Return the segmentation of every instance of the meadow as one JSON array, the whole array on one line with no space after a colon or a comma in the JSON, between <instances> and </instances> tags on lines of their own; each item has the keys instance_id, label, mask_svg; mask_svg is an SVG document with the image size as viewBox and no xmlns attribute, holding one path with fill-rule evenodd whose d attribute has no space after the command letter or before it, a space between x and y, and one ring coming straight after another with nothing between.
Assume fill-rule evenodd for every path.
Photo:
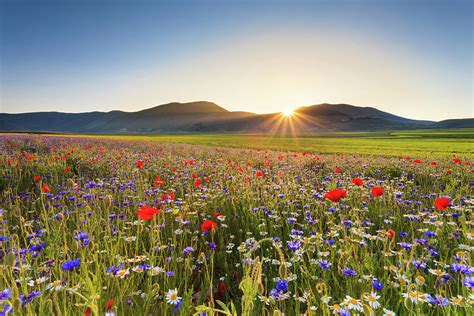
<instances>
[{"instance_id":1,"label":"meadow","mask_svg":"<svg viewBox=\"0 0 474 316\"><path fill-rule=\"evenodd\" d=\"M101 136L2 134L0 156L1 173L0 184L0 313L32 315L402 315L471 315L474 301L473 234L473 130L423 131L302 135L297 138L234 134Z\"/></svg>"},{"instance_id":2,"label":"meadow","mask_svg":"<svg viewBox=\"0 0 474 316\"><path fill-rule=\"evenodd\" d=\"M91 137L99 137L117 139L154 141L160 143L182 143L198 145L239 148L246 148L298 152L311 151L323 154L349 154L390 156L413 155L420 157L460 155L474 157L474 129L452 129L450 130L430 130L396 131L352 132L338 132L330 133L326 132L298 135L297 137L277 135L273 136L231 133L215 134L158 134L148 135L144 134L128 135L91 135Z\"/></svg>"}]
</instances>

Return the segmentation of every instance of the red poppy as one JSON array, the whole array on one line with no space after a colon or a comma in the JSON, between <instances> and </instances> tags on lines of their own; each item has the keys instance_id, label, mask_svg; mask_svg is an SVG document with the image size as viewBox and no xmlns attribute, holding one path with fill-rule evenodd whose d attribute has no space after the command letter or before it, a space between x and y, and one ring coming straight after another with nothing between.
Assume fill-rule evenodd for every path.
<instances>
[{"instance_id":1,"label":"red poppy","mask_svg":"<svg viewBox=\"0 0 474 316\"><path fill-rule=\"evenodd\" d=\"M391 239L395 237L395 231L393 229L389 229L387 232L387 236L390 240Z\"/></svg>"},{"instance_id":2,"label":"red poppy","mask_svg":"<svg viewBox=\"0 0 474 316\"><path fill-rule=\"evenodd\" d=\"M343 171L339 169L335 169L336 174L337 173L341 173Z\"/></svg>"},{"instance_id":3,"label":"red poppy","mask_svg":"<svg viewBox=\"0 0 474 316\"><path fill-rule=\"evenodd\" d=\"M142 170L143 164L144 164L142 160L138 160L136 163L136 166L141 170Z\"/></svg>"},{"instance_id":4,"label":"red poppy","mask_svg":"<svg viewBox=\"0 0 474 316\"><path fill-rule=\"evenodd\" d=\"M347 191L342 189L334 189L336 190L332 190L326 193L324 197L334 202L339 202L341 198L345 198L347 194Z\"/></svg>"},{"instance_id":5,"label":"red poppy","mask_svg":"<svg viewBox=\"0 0 474 316\"><path fill-rule=\"evenodd\" d=\"M157 209L144 205L140 207L140 209L135 213L143 220L152 220L155 214L159 214L161 212Z\"/></svg>"},{"instance_id":6,"label":"red poppy","mask_svg":"<svg viewBox=\"0 0 474 316\"><path fill-rule=\"evenodd\" d=\"M356 185L361 186L364 184L363 180L360 178L353 178L352 181L352 183Z\"/></svg>"},{"instance_id":7,"label":"red poppy","mask_svg":"<svg viewBox=\"0 0 474 316\"><path fill-rule=\"evenodd\" d=\"M66 167L64 170L64 172L67 172L65 173L70 172L71 172L71 168L70 167Z\"/></svg>"},{"instance_id":8,"label":"red poppy","mask_svg":"<svg viewBox=\"0 0 474 316\"><path fill-rule=\"evenodd\" d=\"M439 210L444 210L450 206L451 199L444 197L440 197L442 198L437 198L435 201L435 207Z\"/></svg>"},{"instance_id":9,"label":"red poppy","mask_svg":"<svg viewBox=\"0 0 474 316\"><path fill-rule=\"evenodd\" d=\"M254 176L259 177L263 177L264 175L265 174L261 171L256 172L256 175Z\"/></svg>"},{"instance_id":10,"label":"red poppy","mask_svg":"<svg viewBox=\"0 0 474 316\"><path fill-rule=\"evenodd\" d=\"M452 174L453 170L449 169L445 172L448 174Z\"/></svg>"},{"instance_id":11,"label":"red poppy","mask_svg":"<svg viewBox=\"0 0 474 316\"><path fill-rule=\"evenodd\" d=\"M114 302L113 298L110 298L107 304L107 307L106 307L109 312L113 307Z\"/></svg>"},{"instance_id":12,"label":"red poppy","mask_svg":"<svg viewBox=\"0 0 474 316\"><path fill-rule=\"evenodd\" d=\"M51 191L49 187L50 186L48 186L45 184L44 184L41 189L41 191L46 192L50 192Z\"/></svg>"},{"instance_id":13,"label":"red poppy","mask_svg":"<svg viewBox=\"0 0 474 316\"><path fill-rule=\"evenodd\" d=\"M92 315L92 309L89 307L87 307L84 311L84 316L88 316Z\"/></svg>"},{"instance_id":14,"label":"red poppy","mask_svg":"<svg viewBox=\"0 0 474 316\"><path fill-rule=\"evenodd\" d=\"M384 193L384 188L377 187L373 187L371 191L373 196L375 197L379 197L383 195Z\"/></svg>"},{"instance_id":15,"label":"red poppy","mask_svg":"<svg viewBox=\"0 0 474 316\"><path fill-rule=\"evenodd\" d=\"M215 211L213 215L214 218L217 218L220 214L220 212L216 211Z\"/></svg>"},{"instance_id":16,"label":"red poppy","mask_svg":"<svg viewBox=\"0 0 474 316\"><path fill-rule=\"evenodd\" d=\"M459 158L454 158L453 157L452 162L456 164L461 164L462 162L463 161Z\"/></svg>"},{"instance_id":17,"label":"red poppy","mask_svg":"<svg viewBox=\"0 0 474 316\"><path fill-rule=\"evenodd\" d=\"M207 232L211 230L215 230L216 228L216 223L210 220L205 220L201 226L201 230L204 232Z\"/></svg>"},{"instance_id":18,"label":"red poppy","mask_svg":"<svg viewBox=\"0 0 474 316\"><path fill-rule=\"evenodd\" d=\"M165 193L162 195L162 199L163 201L168 200L173 200L174 202L175 198L175 194L171 192L172 193Z\"/></svg>"},{"instance_id":19,"label":"red poppy","mask_svg":"<svg viewBox=\"0 0 474 316\"><path fill-rule=\"evenodd\" d=\"M35 182L40 180L41 178L41 176L37 175L38 176L34 176L34 180Z\"/></svg>"},{"instance_id":20,"label":"red poppy","mask_svg":"<svg viewBox=\"0 0 474 316\"><path fill-rule=\"evenodd\" d=\"M433 165L437 165L437 162L433 161L432 160L431 165L435 166Z\"/></svg>"},{"instance_id":21,"label":"red poppy","mask_svg":"<svg viewBox=\"0 0 474 316\"><path fill-rule=\"evenodd\" d=\"M194 186L197 187L199 187L202 183L202 182L201 178L197 178L194 182Z\"/></svg>"},{"instance_id":22,"label":"red poppy","mask_svg":"<svg viewBox=\"0 0 474 316\"><path fill-rule=\"evenodd\" d=\"M421 160L417 159L413 160L413 162L417 164L421 164L423 162Z\"/></svg>"},{"instance_id":23,"label":"red poppy","mask_svg":"<svg viewBox=\"0 0 474 316\"><path fill-rule=\"evenodd\" d=\"M218 285L218 290L219 294L224 294L227 290L227 286L225 282L224 281L220 281Z\"/></svg>"},{"instance_id":24,"label":"red poppy","mask_svg":"<svg viewBox=\"0 0 474 316\"><path fill-rule=\"evenodd\" d=\"M157 175L154 181L154 186L156 187L160 185L164 184L164 181Z\"/></svg>"}]
</instances>

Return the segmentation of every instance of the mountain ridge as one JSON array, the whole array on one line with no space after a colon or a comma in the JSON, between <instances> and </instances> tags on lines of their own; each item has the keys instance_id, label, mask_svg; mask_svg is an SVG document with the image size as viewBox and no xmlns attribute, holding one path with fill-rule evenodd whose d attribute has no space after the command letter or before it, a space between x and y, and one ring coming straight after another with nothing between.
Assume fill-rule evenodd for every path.
<instances>
[{"instance_id":1,"label":"mountain ridge","mask_svg":"<svg viewBox=\"0 0 474 316\"><path fill-rule=\"evenodd\" d=\"M223 107L208 101L194 101L192 102L172 102L133 112L115 110L107 112L96 111L79 113L49 112L34 112L15 114L0 113L0 130L9 131L17 130L88 133L145 133L182 132L254 132L267 133L284 132L291 128L293 132L330 131L361 131L397 129L436 128L474 127L474 118L458 119L450 119L437 122L426 120L416 120L403 117L379 110L373 107L363 107L346 104L335 104L325 103L300 107L294 110L294 116L284 116L280 113L257 114L243 111L229 111Z\"/></svg>"}]
</instances>

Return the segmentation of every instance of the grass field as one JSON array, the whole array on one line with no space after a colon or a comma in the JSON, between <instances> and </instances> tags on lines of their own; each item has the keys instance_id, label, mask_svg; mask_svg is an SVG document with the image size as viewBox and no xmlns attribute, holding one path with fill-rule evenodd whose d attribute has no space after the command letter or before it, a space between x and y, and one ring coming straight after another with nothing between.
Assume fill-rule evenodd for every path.
<instances>
[{"instance_id":1,"label":"grass field","mask_svg":"<svg viewBox=\"0 0 474 316\"><path fill-rule=\"evenodd\" d=\"M326 154L352 154L365 155L404 156L408 155L423 158L431 156L444 156L457 155L465 157L474 157L474 129L452 129L450 130L426 130L385 132L387 131L369 132L316 133L294 137L288 137L239 134L170 134L148 135L106 135L100 136L108 138L151 141L161 143L181 143L220 147L245 148L301 152L305 151Z\"/></svg>"},{"instance_id":2,"label":"grass field","mask_svg":"<svg viewBox=\"0 0 474 316\"><path fill-rule=\"evenodd\" d=\"M472 139L467 131L456 131L457 138L439 132L413 131L393 134L371 133L324 135L306 135L297 139L239 135L90 136L10 134L0 134L0 315L227 315L470 315L474 304L473 230ZM307 153L288 152L307 149Z\"/></svg>"}]
</instances>

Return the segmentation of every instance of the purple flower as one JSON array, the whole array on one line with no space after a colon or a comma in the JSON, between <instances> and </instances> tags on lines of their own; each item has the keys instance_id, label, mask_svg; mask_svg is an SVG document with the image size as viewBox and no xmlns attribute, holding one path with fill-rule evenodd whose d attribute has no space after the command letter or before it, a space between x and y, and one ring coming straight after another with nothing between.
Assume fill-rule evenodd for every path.
<instances>
[{"instance_id":1,"label":"purple flower","mask_svg":"<svg viewBox=\"0 0 474 316\"><path fill-rule=\"evenodd\" d=\"M379 281L374 279L372 282L373 287L378 291L382 290L384 285Z\"/></svg>"},{"instance_id":2,"label":"purple flower","mask_svg":"<svg viewBox=\"0 0 474 316\"><path fill-rule=\"evenodd\" d=\"M80 266L80 259L76 259L72 260L69 260L65 262L61 265L61 268L66 271L71 271L75 269Z\"/></svg>"},{"instance_id":3,"label":"purple flower","mask_svg":"<svg viewBox=\"0 0 474 316\"><path fill-rule=\"evenodd\" d=\"M192 247L186 247L183 252L185 253L183 254L188 254L194 252L194 248Z\"/></svg>"},{"instance_id":4,"label":"purple flower","mask_svg":"<svg viewBox=\"0 0 474 316\"><path fill-rule=\"evenodd\" d=\"M356 270L352 270L350 267L345 267L347 268L342 269L342 271L344 275L349 277L353 277L357 276L357 272Z\"/></svg>"}]
</instances>

